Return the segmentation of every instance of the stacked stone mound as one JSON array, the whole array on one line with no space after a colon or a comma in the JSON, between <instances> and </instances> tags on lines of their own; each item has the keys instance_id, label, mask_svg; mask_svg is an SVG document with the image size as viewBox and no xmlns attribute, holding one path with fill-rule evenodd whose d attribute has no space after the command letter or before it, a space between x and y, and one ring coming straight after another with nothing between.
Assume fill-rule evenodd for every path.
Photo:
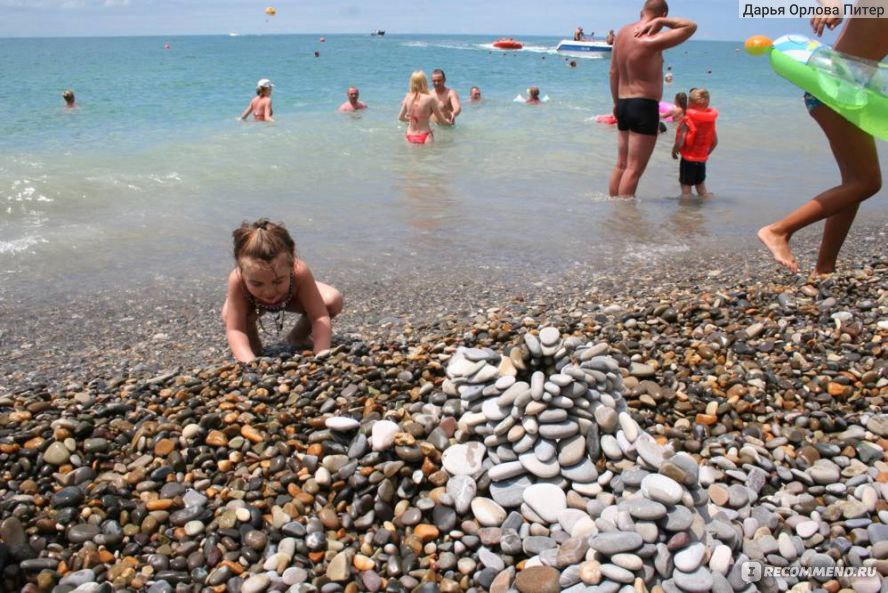
<instances>
[{"instance_id":1,"label":"stacked stone mound","mask_svg":"<svg viewBox=\"0 0 888 593\"><path fill-rule=\"evenodd\" d=\"M459 512L470 506L480 525L502 529L501 553L530 555L521 573L503 569L499 556L484 565L498 572L495 578L525 591L565 589L609 593L659 585L665 592L755 591L740 575L742 532L725 516L716 519L707 516L708 492L700 485L699 466L691 456L662 447L638 425L625 409L621 372L616 360L603 354L608 347L562 337L557 329L550 327L524 337L524 345L504 357L490 350L460 348L449 363L444 392L459 396L464 407L456 437L470 441L452 446L443 452L443 466L451 476L447 487ZM757 497L758 491L736 483L730 487L731 496L745 505ZM475 496L479 488L488 488L491 498Z\"/></svg>"}]
</instances>

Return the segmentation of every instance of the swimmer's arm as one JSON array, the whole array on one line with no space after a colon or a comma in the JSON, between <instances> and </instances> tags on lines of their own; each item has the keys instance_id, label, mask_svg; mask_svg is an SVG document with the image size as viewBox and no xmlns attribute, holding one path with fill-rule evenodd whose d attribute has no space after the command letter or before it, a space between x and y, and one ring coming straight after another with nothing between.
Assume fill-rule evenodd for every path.
<instances>
[{"instance_id":1,"label":"swimmer's arm","mask_svg":"<svg viewBox=\"0 0 888 593\"><path fill-rule=\"evenodd\" d=\"M451 121L455 121L456 117L461 113L461 106L460 99L458 94L455 90L451 90L451 104L453 108Z\"/></svg>"},{"instance_id":2,"label":"swimmer's arm","mask_svg":"<svg viewBox=\"0 0 888 593\"><path fill-rule=\"evenodd\" d=\"M718 138L717 133L715 130L713 133L713 142L708 154L711 154L716 148L718 144Z\"/></svg>"},{"instance_id":3,"label":"swimmer's arm","mask_svg":"<svg viewBox=\"0 0 888 593\"><path fill-rule=\"evenodd\" d=\"M677 132L675 142L672 151L672 159L678 159L679 151L684 145L686 137L686 127L684 124L680 124Z\"/></svg>"},{"instance_id":4,"label":"swimmer's arm","mask_svg":"<svg viewBox=\"0 0 888 593\"><path fill-rule=\"evenodd\" d=\"M401 108L400 112L398 117L399 121L408 122L409 120L407 117L407 107L406 100L402 101Z\"/></svg>"},{"instance_id":5,"label":"swimmer's arm","mask_svg":"<svg viewBox=\"0 0 888 593\"><path fill-rule=\"evenodd\" d=\"M446 117L443 113L437 100L431 101L434 116L436 121L441 125L453 125L453 120Z\"/></svg>"},{"instance_id":6,"label":"swimmer's arm","mask_svg":"<svg viewBox=\"0 0 888 593\"><path fill-rule=\"evenodd\" d=\"M639 37L639 41L653 51L662 51L679 45L690 38L695 32L697 28L696 23L687 19L667 17L658 17L636 31L634 36ZM663 28L670 30L660 33Z\"/></svg>"},{"instance_id":7,"label":"swimmer's arm","mask_svg":"<svg viewBox=\"0 0 888 593\"><path fill-rule=\"evenodd\" d=\"M317 284L308 266L303 261L298 261L296 267L296 277L299 301L311 323L311 332L313 343L313 351L317 353L330 348L332 335L332 325L328 310L318 289Z\"/></svg>"},{"instance_id":8,"label":"swimmer's arm","mask_svg":"<svg viewBox=\"0 0 888 593\"><path fill-rule=\"evenodd\" d=\"M241 120L245 120L249 115L252 110L252 101L247 107L240 117Z\"/></svg>"},{"instance_id":9,"label":"swimmer's arm","mask_svg":"<svg viewBox=\"0 0 888 593\"><path fill-rule=\"evenodd\" d=\"M248 335L247 322L248 313L247 308L248 304L241 293L242 289L236 274L232 273L229 278L227 294L228 309L225 321L226 327L226 335L229 345L236 360L247 364L257 357L252 349Z\"/></svg>"},{"instance_id":10,"label":"swimmer's arm","mask_svg":"<svg viewBox=\"0 0 888 593\"><path fill-rule=\"evenodd\" d=\"M272 114L273 114L271 101L270 100L265 104L264 111L264 117L266 121L274 121Z\"/></svg>"}]
</instances>

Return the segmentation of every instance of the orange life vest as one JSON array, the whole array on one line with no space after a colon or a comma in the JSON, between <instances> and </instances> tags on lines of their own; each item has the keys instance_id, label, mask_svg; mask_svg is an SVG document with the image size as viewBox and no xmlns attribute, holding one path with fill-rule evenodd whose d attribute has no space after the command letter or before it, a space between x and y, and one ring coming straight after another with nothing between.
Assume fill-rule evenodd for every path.
<instances>
[{"instance_id":1,"label":"orange life vest","mask_svg":"<svg viewBox=\"0 0 888 593\"><path fill-rule=\"evenodd\" d=\"M680 151L682 158L688 161L699 162L704 162L708 159L709 153L715 138L715 121L718 116L718 110L711 108L700 110L690 108L686 110L685 121L687 128L684 144Z\"/></svg>"}]
</instances>

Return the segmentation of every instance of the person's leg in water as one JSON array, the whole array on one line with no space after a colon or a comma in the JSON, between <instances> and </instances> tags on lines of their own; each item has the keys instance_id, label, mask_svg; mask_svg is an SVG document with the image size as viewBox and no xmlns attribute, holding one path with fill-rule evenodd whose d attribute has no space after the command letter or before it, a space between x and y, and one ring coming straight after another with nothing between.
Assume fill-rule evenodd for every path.
<instances>
[{"instance_id":1,"label":"person's leg in water","mask_svg":"<svg viewBox=\"0 0 888 593\"><path fill-rule=\"evenodd\" d=\"M811 109L811 114L826 134L841 174L842 183L822 193L783 219L759 230L758 235L777 261L795 273L799 269L788 243L795 231L827 217L815 272L819 274L831 273L835 268L836 259L856 214L860 202L877 193L881 187L881 174L874 139L825 106L821 105ZM888 37L885 33L887 24L881 19L854 18L849 20L834 48L838 51L880 62L888 53Z\"/></svg>"},{"instance_id":2,"label":"person's leg in water","mask_svg":"<svg viewBox=\"0 0 888 593\"><path fill-rule=\"evenodd\" d=\"M629 131L618 131L618 160L611 174L609 182L609 196L614 197L619 195L618 193L622 177L625 172L628 163Z\"/></svg>"},{"instance_id":3,"label":"person's leg in water","mask_svg":"<svg viewBox=\"0 0 888 593\"><path fill-rule=\"evenodd\" d=\"M307 349L313 347L310 336L311 330L311 321L307 315L303 314L287 335L285 341L288 345L299 348L305 347ZM343 298L341 293L335 288L322 282L316 282L317 286L326 306L331 320L337 316L341 311L343 306Z\"/></svg>"},{"instance_id":4,"label":"person's leg in water","mask_svg":"<svg viewBox=\"0 0 888 593\"><path fill-rule=\"evenodd\" d=\"M634 197L641 177L645 170L655 146L658 136L629 132L628 145L627 165L621 177L616 195L626 197Z\"/></svg>"},{"instance_id":5,"label":"person's leg in water","mask_svg":"<svg viewBox=\"0 0 888 593\"><path fill-rule=\"evenodd\" d=\"M874 138L861 130L827 107L820 104L812 110L812 115L828 137L832 152L840 170L842 183L823 192L778 222L761 228L758 232L758 237L771 252L776 261L794 272L798 272L798 265L788 243L795 232L822 219L827 218L815 273L822 274L834 271L837 256L856 214L860 202L877 193L881 187L881 176Z\"/></svg>"},{"instance_id":6,"label":"person's leg in water","mask_svg":"<svg viewBox=\"0 0 888 593\"><path fill-rule=\"evenodd\" d=\"M701 182L695 186L697 193L699 197L709 197L709 193L705 185L705 182Z\"/></svg>"}]
</instances>

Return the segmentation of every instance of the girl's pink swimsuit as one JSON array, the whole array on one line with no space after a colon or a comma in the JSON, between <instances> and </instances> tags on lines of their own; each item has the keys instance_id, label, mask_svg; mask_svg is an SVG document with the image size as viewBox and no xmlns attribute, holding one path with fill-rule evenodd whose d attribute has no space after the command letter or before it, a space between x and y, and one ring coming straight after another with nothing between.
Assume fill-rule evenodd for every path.
<instances>
[{"instance_id":1,"label":"girl's pink swimsuit","mask_svg":"<svg viewBox=\"0 0 888 593\"><path fill-rule=\"evenodd\" d=\"M418 144L425 144L428 138L428 137L432 135L432 130L427 130L429 131L415 133L413 134L407 133L405 136L408 142ZM411 110L411 114L410 118L412 123L418 123L418 118L415 114L415 105Z\"/></svg>"}]
</instances>

